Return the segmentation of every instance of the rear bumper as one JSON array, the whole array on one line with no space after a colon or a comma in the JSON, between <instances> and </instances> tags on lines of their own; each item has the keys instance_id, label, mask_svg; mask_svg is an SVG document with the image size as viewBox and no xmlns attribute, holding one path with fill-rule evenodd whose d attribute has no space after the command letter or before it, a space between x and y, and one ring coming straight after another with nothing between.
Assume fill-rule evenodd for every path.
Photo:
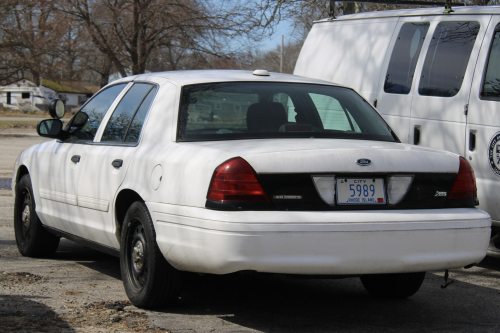
<instances>
[{"instance_id":1,"label":"rear bumper","mask_svg":"<svg viewBox=\"0 0 500 333\"><path fill-rule=\"evenodd\" d=\"M478 262L486 255L491 231L491 220L488 214L476 208L391 211L337 212L252 211L242 212L223 212L200 208L153 203L147 203L155 225L158 245L166 259L177 269L203 273L225 274L243 270L252 270L260 272L298 274L327 274L332 275L413 272L461 267Z\"/></svg>"}]
</instances>

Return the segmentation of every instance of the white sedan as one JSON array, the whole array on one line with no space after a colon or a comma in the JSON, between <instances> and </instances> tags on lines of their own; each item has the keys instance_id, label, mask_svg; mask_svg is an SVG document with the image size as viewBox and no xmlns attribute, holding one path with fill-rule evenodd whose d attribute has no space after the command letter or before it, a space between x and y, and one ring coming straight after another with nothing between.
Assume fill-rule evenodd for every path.
<instances>
[{"instance_id":1,"label":"white sedan","mask_svg":"<svg viewBox=\"0 0 500 333\"><path fill-rule=\"evenodd\" d=\"M487 213L474 207L478 205L474 174L468 162L454 154L402 143L372 106L351 89L318 80L264 71L237 71L216 70L167 72L132 76L111 83L93 96L65 126L59 119L65 112L61 101L54 100L49 111L54 119L42 120L37 127L39 135L55 139L31 147L21 153L16 162L13 180L15 236L19 250L24 256L43 257L53 255L62 237L120 257L121 271L126 293L134 305L147 308L169 304L178 298L184 272L223 274L238 272L259 272L310 275L359 276L367 291L376 296L407 297L418 291L428 270L457 268L476 264L485 256L490 238L491 219Z\"/></svg>"}]
</instances>

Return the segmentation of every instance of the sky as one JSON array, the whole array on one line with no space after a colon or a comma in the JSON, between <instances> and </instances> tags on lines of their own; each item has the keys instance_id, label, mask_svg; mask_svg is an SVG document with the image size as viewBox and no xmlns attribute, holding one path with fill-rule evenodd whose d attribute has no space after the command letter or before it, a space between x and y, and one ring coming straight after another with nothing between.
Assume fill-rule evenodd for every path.
<instances>
[{"instance_id":1,"label":"sky","mask_svg":"<svg viewBox=\"0 0 500 333\"><path fill-rule=\"evenodd\" d=\"M284 43L286 44L290 41L292 29L291 24L285 21L282 21L278 26L275 33L272 36L262 40L261 49L264 50L276 49L276 46L281 45L281 35L284 35Z\"/></svg>"}]
</instances>

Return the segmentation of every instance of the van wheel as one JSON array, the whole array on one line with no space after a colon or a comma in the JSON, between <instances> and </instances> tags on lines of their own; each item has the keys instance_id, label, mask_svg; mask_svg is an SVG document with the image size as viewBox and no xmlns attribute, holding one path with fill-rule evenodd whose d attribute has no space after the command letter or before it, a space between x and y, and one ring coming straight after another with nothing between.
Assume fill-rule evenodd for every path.
<instances>
[{"instance_id":1,"label":"van wheel","mask_svg":"<svg viewBox=\"0 0 500 333\"><path fill-rule=\"evenodd\" d=\"M35 204L30 176L25 174L16 185L16 194L14 207L14 227L16 243L19 251L23 256L32 257L48 257L54 254L59 244L60 238L48 232L43 226L35 211L36 206Z\"/></svg>"},{"instance_id":2,"label":"van wheel","mask_svg":"<svg viewBox=\"0 0 500 333\"><path fill-rule=\"evenodd\" d=\"M156 241L156 235L152 220L146 206L143 202L136 202L131 205L126 214L124 220L121 237L120 263L122 279L127 296L133 305L142 308L151 308L169 305L177 300L181 290L181 272L172 267L163 256L158 247Z\"/></svg>"},{"instance_id":3,"label":"van wheel","mask_svg":"<svg viewBox=\"0 0 500 333\"><path fill-rule=\"evenodd\" d=\"M368 292L374 296L389 298L406 298L415 294L421 286L425 277L426 272L420 272L416 273L383 274L363 275L360 278L363 285Z\"/></svg>"}]
</instances>

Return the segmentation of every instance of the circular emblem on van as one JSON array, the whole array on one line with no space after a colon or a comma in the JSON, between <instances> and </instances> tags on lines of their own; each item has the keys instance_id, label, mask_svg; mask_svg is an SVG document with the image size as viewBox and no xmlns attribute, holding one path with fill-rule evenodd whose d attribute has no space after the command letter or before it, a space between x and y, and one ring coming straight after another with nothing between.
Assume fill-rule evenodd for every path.
<instances>
[{"instance_id":1,"label":"circular emblem on van","mask_svg":"<svg viewBox=\"0 0 500 333\"><path fill-rule=\"evenodd\" d=\"M492 138L489 145L489 163L492 170L496 175L500 177L500 132L497 132Z\"/></svg>"},{"instance_id":2,"label":"circular emblem on van","mask_svg":"<svg viewBox=\"0 0 500 333\"><path fill-rule=\"evenodd\" d=\"M363 159L359 159L355 162L359 165L362 166L367 166L372 164L372 161L370 159L362 158Z\"/></svg>"}]
</instances>

